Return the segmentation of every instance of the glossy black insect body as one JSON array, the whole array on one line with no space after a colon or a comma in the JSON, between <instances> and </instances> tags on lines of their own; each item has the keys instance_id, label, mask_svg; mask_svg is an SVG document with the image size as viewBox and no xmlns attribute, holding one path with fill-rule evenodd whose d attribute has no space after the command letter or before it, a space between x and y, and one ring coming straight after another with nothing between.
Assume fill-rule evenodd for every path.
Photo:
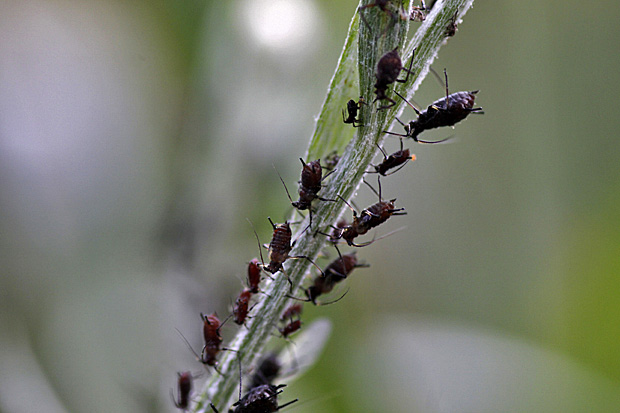
<instances>
[{"instance_id":1,"label":"glossy black insect body","mask_svg":"<svg viewBox=\"0 0 620 413\"><path fill-rule=\"evenodd\" d=\"M321 295L331 292L336 284L347 278L354 269L360 267L367 267L368 265L358 263L355 251L341 256L329 264L324 270L324 274L315 278L313 285L306 289L305 293L309 301L316 305L317 305L316 299Z\"/></svg>"},{"instance_id":2,"label":"glossy black insect body","mask_svg":"<svg viewBox=\"0 0 620 413\"><path fill-rule=\"evenodd\" d=\"M465 91L449 94L448 89L448 81L447 72L444 70L446 85L446 96L430 104L425 111L420 111L408 102L405 98L396 92L395 93L405 101L416 113L418 118L405 125L400 119L396 118L399 123L405 128L406 134L399 134L385 131L387 133L393 135L412 138L414 141L424 143L437 143L445 141L445 139L438 141L425 141L418 139L418 135L426 130L447 126L452 126L463 120L471 113L483 114L482 108L478 107L474 108L474 101L478 90L472 91Z\"/></svg>"},{"instance_id":3,"label":"glossy black insect body","mask_svg":"<svg viewBox=\"0 0 620 413\"><path fill-rule=\"evenodd\" d=\"M343 122L346 124L352 124L354 128L361 126L360 122L357 118L359 109L361 108L361 104L364 103L362 98L356 103L352 98L347 102L346 115L343 108L342 114Z\"/></svg>"},{"instance_id":4,"label":"glossy black insect body","mask_svg":"<svg viewBox=\"0 0 620 413\"><path fill-rule=\"evenodd\" d=\"M277 397L282 391L281 389L287 385L282 384L277 386L269 384L264 384L250 389L247 394L233 405L234 409L232 408L228 411L231 413L268 413L275 412L298 401L298 398L283 405L278 405ZM215 413L220 413L219 412L211 403L211 407Z\"/></svg>"},{"instance_id":5,"label":"glossy black insect body","mask_svg":"<svg viewBox=\"0 0 620 413\"><path fill-rule=\"evenodd\" d=\"M403 149L403 143L401 138L401 142L400 150L389 155L380 147L379 148L384 156L384 160L378 165L372 165L375 169L374 173L377 173L383 176L391 175L401 169L408 161L416 159L415 155L411 155L409 149ZM398 168L393 171L389 173L387 172L394 168Z\"/></svg>"},{"instance_id":6,"label":"glossy black insect body","mask_svg":"<svg viewBox=\"0 0 620 413\"><path fill-rule=\"evenodd\" d=\"M174 405L178 408L186 411L189 407L189 396L191 392L192 386L192 376L190 372L183 372L178 374L178 392L177 399L175 400L171 389L171 397L172 395Z\"/></svg>"},{"instance_id":7,"label":"glossy black insect body","mask_svg":"<svg viewBox=\"0 0 620 413\"><path fill-rule=\"evenodd\" d=\"M391 51L384 54L379 60L377 66L377 70L375 74L377 80L374 86L376 95L374 102L381 100L386 100L390 102L389 104L378 107L378 110L387 109L396 104L396 102L385 94L389 85L395 82L406 83L411 72L411 66L413 62L413 54L409 68L404 68L400 57L396 48ZM405 79L397 79L403 69L407 72Z\"/></svg>"}]
</instances>

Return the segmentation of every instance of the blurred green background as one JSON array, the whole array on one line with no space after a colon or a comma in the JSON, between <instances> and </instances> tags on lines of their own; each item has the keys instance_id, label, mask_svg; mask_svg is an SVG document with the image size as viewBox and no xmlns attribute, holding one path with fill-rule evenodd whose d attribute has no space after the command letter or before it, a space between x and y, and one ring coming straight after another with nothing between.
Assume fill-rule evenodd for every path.
<instances>
[{"instance_id":1,"label":"blurred green background","mask_svg":"<svg viewBox=\"0 0 620 413\"><path fill-rule=\"evenodd\" d=\"M338 57L357 1L270 0L33 1L0 2L0 255L0 411L5 412L174 412L169 396L179 370L201 370L174 328L181 330L196 349L201 345L199 312L228 313L232 297L239 291L247 263L258 251L248 217L266 243L270 235L267 215L281 221L291 210L272 163L294 191L299 166ZM301 399L287 410L298 412L377 412L618 411L620 407L620 178L617 110L613 106L620 92L620 7L614 2L478 0L433 66L448 69L451 91L481 89L477 100L487 114L470 118L453 130L428 132L427 139L456 135L453 144L409 146L419 159L383 182L383 193L410 213L387 224L379 234L406 225L407 229L358 252L371 266L348 279L349 295L337 305L306 309L305 321L318 315L331 317L335 330L317 367L285 390L281 400ZM430 77L414 97L423 105L442 96L442 88ZM377 200L364 186L356 201L360 208ZM397 139L386 141L387 152L398 149ZM236 330L227 326L225 338Z\"/></svg>"}]
</instances>

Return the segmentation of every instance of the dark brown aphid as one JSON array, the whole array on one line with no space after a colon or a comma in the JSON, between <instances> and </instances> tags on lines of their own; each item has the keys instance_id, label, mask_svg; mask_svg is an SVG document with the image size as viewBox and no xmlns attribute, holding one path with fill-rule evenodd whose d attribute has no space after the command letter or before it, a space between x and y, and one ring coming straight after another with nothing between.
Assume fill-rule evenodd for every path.
<instances>
[{"instance_id":1,"label":"dark brown aphid","mask_svg":"<svg viewBox=\"0 0 620 413\"><path fill-rule=\"evenodd\" d=\"M289 321L284 327L278 328L278 330L283 338L288 338L288 336L299 330L301 327L301 320L299 319Z\"/></svg>"},{"instance_id":2,"label":"dark brown aphid","mask_svg":"<svg viewBox=\"0 0 620 413\"><path fill-rule=\"evenodd\" d=\"M389 201L380 201L361 211L358 216L356 212L352 207L350 207L353 212L353 221L342 229L338 238L343 238L349 246L362 247L370 244L371 242L360 244L355 244L354 239L359 236L366 234L369 230L378 226L385 222L393 215L406 215L404 208L395 208L394 202L397 200L395 198Z\"/></svg>"},{"instance_id":3,"label":"dark brown aphid","mask_svg":"<svg viewBox=\"0 0 620 413\"><path fill-rule=\"evenodd\" d=\"M300 316L303 310L303 305L298 303L290 306L285 310L281 316L280 321L285 324L278 329L282 337L286 338L293 333L297 331L301 328L301 321Z\"/></svg>"},{"instance_id":4,"label":"dark brown aphid","mask_svg":"<svg viewBox=\"0 0 620 413\"><path fill-rule=\"evenodd\" d=\"M359 264L355 252L351 252L351 253L340 256L328 265L324 270L324 274L315 278L313 285L308 288L304 291L309 301L316 305L317 305L316 299L321 295L331 292L336 284L347 278L350 273L356 268L363 267L368 267L368 264Z\"/></svg>"},{"instance_id":5,"label":"dark brown aphid","mask_svg":"<svg viewBox=\"0 0 620 413\"><path fill-rule=\"evenodd\" d=\"M293 319L293 317L298 317L302 314L303 310L303 304L294 304L288 307L282 314L280 320L283 321L290 320L288 319Z\"/></svg>"},{"instance_id":6,"label":"dark brown aphid","mask_svg":"<svg viewBox=\"0 0 620 413\"><path fill-rule=\"evenodd\" d=\"M233 308L233 320L236 324L240 325L244 324L245 321L249 312L249 303L251 299L252 293L250 289L246 289L242 291L237 299Z\"/></svg>"},{"instance_id":7,"label":"dark brown aphid","mask_svg":"<svg viewBox=\"0 0 620 413\"><path fill-rule=\"evenodd\" d=\"M234 409L230 408L229 413L268 413L275 412L298 401L298 398L283 405L278 406L277 396L283 391L279 390L287 385L282 384L277 386L269 384L263 384L249 390L247 394L233 405ZM219 412L212 403L211 408L215 413L219 413Z\"/></svg>"},{"instance_id":8,"label":"dark brown aphid","mask_svg":"<svg viewBox=\"0 0 620 413\"><path fill-rule=\"evenodd\" d=\"M206 316L201 313L201 318L204 322L203 327L203 335L205 343L201 353L200 360L202 363L210 366L215 366L217 363L217 354L221 351L220 346L223 340L219 332L222 325L216 313Z\"/></svg>"},{"instance_id":9,"label":"dark brown aphid","mask_svg":"<svg viewBox=\"0 0 620 413\"><path fill-rule=\"evenodd\" d=\"M409 17L410 21L414 21L421 22L425 21L426 15L425 10L426 12L426 6L424 0L420 0L421 6L417 6L413 7L411 13Z\"/></svg>"},{"instance_id":10,"label":"dark brown aphid","mask_svg":"<svg viewBox=\"0 0 620 413\"><path fill-rule=\"evenodd\" d=\"M279 374L282 367L276 353L271 353L264 357L261 361L258 366L256 373L252 377L250 387L251 388L266 384L272 384Z\"/></svg>"},{"instance_id":11,"label":"dark brown aphid","mask_svg":"<svg viewBox=\"0 0 620 413\"><path fill-rule=\"evenodd\" d=\"M380 100L388 100L390 104L378 107L378 110L386 109L396 104L394 100L387 96L386 92L389 85L395 82L406 83L410 74L414 56L415 54L415 49L412 56L410 65L408 69L403 67L397 48L396 48L381 57L377 65L375 89L376 97L373 102ZM397 79L403 69L407 72L405 79Z\"/></svg>"},{"instance_id":12,"label":"dark brown aphid","mask_svg":"<svg viewBox=\"0 0 620 413\"><path fill-rule=\"evenodd\" d=\"M453 37L456 33L458 29L457 18L458 14L458 10L457 10L451 20L446 27L446 29L445 33L446 37Z\"/></svg>"},{"instance_id":13,"label":"dark brown aphid","mask_svg":"<svg viewBox=\"0 0 620 413\"><path fill-rule=\"evenodd\" d=\"M359 7L358 9L360 12L360 16L362 20L369 30L372 29L368 23L361 12L362 10L374 7L378 7L382 11L389 15L392 19L396 20L397 17L392 10L388 9L388 5L391 3L390 0L375 0L375 2ZM401 3L400 12L401 16L405 14L403 7Z\"/></svg>"},{"instance_id":14,"label":"dark brown aphid","mask_svg":"<svg viewBox=\"0 0 620 413\"><path fill-rule=\"evenodd\" d=\"M299 201L292 201L286 185L280 176L280 178L285 188L288 197L291 202L292 206L299 210L310 210L310 227L312 223L312 213L311 204L313 200L318 199L324 201L335 201L335 200L328 199L317 196L322 187L321 182L334 171L329 172L324 178L322 172L322 168L319 160L312 161L306 164L301 157L300 159L302 166L301 178L299 182L299 187L298 191L299 197Z\"/></svg>"},{"instance_id":15,"label":"dark brown aphid","mask_svg":"<svg viewBox=\"0 0 620 413\"><path fill-rule=\"evenodd\" d=\"M261 270L260 263L258 259L254 258L248 264L248 274L247 278L248 284L249 289L252 294L255 294L259 292L259 286L261 279Z\"/></svg>"},{"instance_id":16,"label":"dark brown aphid","mask_svg":"<svg viewBox=\"0 0 620 413\"><path fill-rule=\"evenodd\" d=\"M415 155L411 155L409 149L403 149L403 143L401 138L400 145L400 150L389 155L379 146L380 150L384 156L383 162L378 165L372 165L375 169L374 173L377 173L383 176L391 175L401 169L408 161L417 159ZM390 170L395 168L399 168L389 173L386 173Z\"/></svg>"},{"instance_id":17,"label":"dark brown aphid","mask_svg":"<svg viewBox=\"0 0 620 413\"><path fill-rule=\"evenodd\" d=\"M347 102L346 115L344 108L342 111L342 119L345 124L351 124L355 127L362 126L357 118L359 109L361 109L361 104L364 103L362 97L357 103L352 98Z\"/></svg>"},{"instance_id":18,"label":"dark brown aphid","mask_svg":"<svg viewBox=\"0 0 620 413\"><path fill-rule=\"evenodd\" d=\"M267 271L273 274L283 269L283 263L289 258L289 254L293 246L291 244L292 232L289 224L287 221L282 224L274 224L270 217L268 219L272 226L273 230L273 236L268 248L268 254L270 262L267 266L261 266Z\"/></svg>"},{"instance_id":19,"label":"dark brown aphid","mask_svg":"<svg viewBox=\"0 0 620 413\"><path fill-rule=\"evenodd\" d=\"M336 225L332 227L332 231L331 234L325 234L329 236L329 241L332 243L336 244L342 237L342 233L343 229L349 225L345 219L342 218L337 221Z\"/></svg>"},{"instance_id":20,"label":"dark brown aphid","mask_svg":"<svg viewBox=\"0 0 620 413\"><path fill-rule=\"evenodd\" d=\"M286 223L275 225L269 216L268 219L272 226L274 232L273 233L272 239L268 247L270 261L268 265L261 264L261 268L265 269L269 273L274 274L279 271L283 271L283 264L288 259L306 259L312 264L318 268L312 260L306 256L291 256L289 255L296 242L291 243L292 233L289 223L287 221ZM255 233L260 249L260 242L258 239L258 235ZM287 278L292 288L292 284L291 280ZM262 252L259 250L262 260Z\"/></svg>"},{"instance_id":21,"label":"dark brown aphid","mask_svg":"<svg viewBox=\"0 0 620 413\"><path fill-rule=\"evenodd\" d=\"M189 396L191 392L192 386L192 376L190 372L186 372L178 373L178 396L176 401L173 394L171 389L171 395L175 406L180 409L185 410L189 409Z\"/></svg>"},{"instance_id":22,"label":"dark brown aphid","mask_svg":"<svg viewBox=\"0 0 620 413\"><path fill-rule=\"evenodd\" d=\"M444 70L446 85L446 96L430 104L427 109L421 112L410 103L402 96L396 92L395 93L405 101L417 114L418 118L406 124L396 117L396 119L404 128L406 132L404 135L386 131L386 133L393 135L412 138L414 141L422 143L439 143L445 141L446 139L438 141L424 141L417 138L420 133L426 130L447 126L452 126L463 120L471 113L484 114L481 107L474 108L474 101L478 90L468 92L465 91L448 94L448 79L446 70Z\"/></svg>"},{"instance_id":23,"label":"dark brown aphid","mask_svg":"<svg viewBox=\"0 0 620 413\"><path fill-rule=\"evenodd\" d=\"M324 161L325 162L325 166L324 168L330 171L334 170L336 166L340 160L340 155L336 152L338 151L333 151L329 154L328 154Z\"/></svg>"}]
</instances>

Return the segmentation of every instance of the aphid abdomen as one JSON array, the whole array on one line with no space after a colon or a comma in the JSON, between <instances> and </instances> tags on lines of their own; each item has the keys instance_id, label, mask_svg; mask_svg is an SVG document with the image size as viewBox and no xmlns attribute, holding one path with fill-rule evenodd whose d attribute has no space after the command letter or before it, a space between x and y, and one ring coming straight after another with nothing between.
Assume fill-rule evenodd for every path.
<instances>
[{"instance_id":1,"label":"aphid abdomen","mask_svg":"<svg viewBox=\"0 0 620 413\"><path fill-rule=\"evenodd\" d=\"M270 264L265 268L273 274L282 269L282 264L288 259L291 248L291 244L290 243L292 236L289 224L285 223L275 227L271 242L269 246L269 252Z\"/></svg>"}]
</instances>

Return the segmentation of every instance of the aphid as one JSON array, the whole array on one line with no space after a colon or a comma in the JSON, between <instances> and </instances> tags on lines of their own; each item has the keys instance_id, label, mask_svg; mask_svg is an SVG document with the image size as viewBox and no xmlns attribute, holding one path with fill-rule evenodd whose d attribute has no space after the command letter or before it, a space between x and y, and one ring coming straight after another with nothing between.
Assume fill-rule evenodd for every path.
<instances>
[{"instance_id":1,"label":"aphid","mask_svg":"<svg viewBox=\"0 0 620 413\"><path fill-rule=\"evenodd\" d=\"M411 155L409 149L403 149L403 142L401 138L400 143L400 151L395 152L388 156L386 152L379 146L380 150L384 156L383 162L378 165L372 165L375 169L374 173L377 173L383 176L391 175L401 169L410 160L416 160L416 155ZM399 168L389 173L386 173L391 169L395 168Z\"/></svg>"},{"instance_id":2,"label":"aphid","mask_svg":"<svg viewBox=\"0 0 620 413\"><path fill-rule=\"evenodd\" d=\"M283 391L279 390L287 386L283 384L277 386L269 384L263 384L249 390L247 394L233 405L234 409L230 408L229 413L268 413L275 412L298 401L298 399L293 400L285 404L278 406L277 396ZM211 407L215 413L219 413L219 412L212 403Z\"/></svg>"},{"instance_id":3,"label":"aphid","mask_svg":"<svg viewBox=\"0 0 620 413\"><path fill-rule=\"evenodd\" d=\"M426 16L425 12L426 10L426 6L424 0L420 0L421 6L417 6L413 7L411 13L409 17L410 21L416 21L421 22L425 21Z\"/></svg>"},{"instance_id":4,"label":"aphid","mask_svg":"<svg viewBox=\"0 0 620 413\"><path fill-rule=\"evenodd\" d=\"M293 333L297 331L301 328L301 319L299 318L303 310L303 304L293 304L286 309L283 313L280 318L280 322L284 323L283 326L278 328L278 330L282 337L286 338Z\"/></svg>"},{"instance_id":5,"label":"aphid","mask_svg":"<svg viewBox=\"0 0 620 413\"><path fill-rule=\"evenodd\" d=\"M292 321L293 317L300 316L303 310L303 304L301 304L297 303L290 306L283 312L280 318L281 321L285 321L291 319Z\"/></svg>"},{"instance_id":6,"label":"aphid","mask_svg":"<svg viewBox=\"0 0 620 413\"><path fill-rule=\"evenodd\" d=\"M335 201L335 200L328 199L317 196L322 187L321 182L334 171L329 172L324 178L322 175L322 168L319 160L311 161L307 165L301 157L300 159L302 166L301 178L299 182L299 187L298 191L299 197L299 201L292 201L286 185L280 176L280 178L285 188L288 197L291 202L292 206L299 210L310 210L310 220L309 227L311 227L312 221L312 213L311 204L313 200L318 199L324 201Z\"/></svg>"},{"instance_id":7,"label":"aphid","mask_svg":"<svg viewBox=\"0 0 620 413\"><path fill-rule=\"evenodd\" d=\"M237 299L233 308L233 320L236 324L240 325L244 324L249 312L249 303L251 299L252 293L250 289L246 289L242 291Z\"/></svg>"},{"instance_id":8,"label":"aphid","mask_svg":"<svg viewBox=\"0 0 620 413\"><path fill-rule=\"evenodd\" d=\"M279 374L282 367L280 362L276 353L270 353L262 359L258 366L257 370L252 377L250 385L250 389L256 387L260 385L269 384L273 384L274 381Z\"/></svg>"},{"instance_id":9,"label":"aphid","mask_svg":"<svg viewBox=\"0 0 620 413\"><path fill-rule=\"evenodd\" d=\"M368 8L377 7L382 11L389 15L392 19L396 20L397 16L393 12L386 7L390 4L390 0L375 0L375 2L361 6L357 9L361 12L363 10ZM360 13L360 16L362 20L370 31L371 27L370 26L362 14ZM399 12L400 10L400 16L404 15L404 9L402 3Z\"/></svg>"},{"instance_id":10,"label":"aphid","mask_svg":"<svg viewBox=\"0 0 620 413\"><path fill-rule=\"evenodd\" d=\"M262 265L262 268L271 273L274 274L283 268L283 263L289 258L289 254L293 246L291 244L292 232L289 224L286 220L284 224L274 224L270 217L268 219L272 226L273 230L273 236L268 248L268 255L270 262L268 265Z\"/></svg>"},{"instance_id":11,"label":"aphid","mask_svg":"<svg viewBox=\"0 0 620 413\"><path fill-rule=\"evenodd\" d=\"M274 232L273 233L272 239L268 247L270 261L268 265L261 264L261 267L272 274L274 274L279 271L283 271L283 263L288 259L305 259L307 260L316 267L320 269L308 256L289 256L290 252L295 245L296 241L291 244L292 233L288 222L275 225L269 216L268 219L272 226ZM258 240L258 236L255 231L256 238L259 243L259 250L262 260L262 253L260 250L260 241ZM292 281L287 278L292 290Z\"/></svg>"},{"instance_id":12,"label":"aphid","mask_svg":"<svg viewBox=\"0 0 620 413\"><path fill-rule=\"evenodd\" d=\"M439 143L445 141L446 139L438 141L423 141L416 138L420 133L426 130L446 126L452 126L466 118L470 113L483 114L482 107L474 108L474 101L478 90L457 92L452 94L448 94L448 79L446 70L444 70L446 89L446 96L430 104L427 109L421 112L410 103L402 96L396 92L395 93L405 101L416 113L418 118L406 124L396 117L396 119L404 128L406 132L404 135L386 131L386 133L393 135L412 138L414 141L422 143Z\"/></svg>"},{"instance_id":13,"label":"aphid","mask_svg":"<svg viewBox=\"0 0 620 413\"><path fill-rule=\"evenodd\" d=\"M295 319L297 320L292 320L285 325L283 326L285 327L278 328L278 330L283 338L288 338L288 336L299 330L301 327L301 320L299 319Z\"/></svg>"},{"instance_id":14,"label":"aphid","mask_svg":"<svg viewBox=\"0 0 620 413\"><path fill-rule=\"evenodd\" d=\"M344 108L342 111L342 119L345 124L351 124L356 127L362 126L357 118L358 112L364 102L362 98L357 102L351 99L347 102L346 115Z\"/></svg>"},{"instance_id":15,"label":"aphid","mask_svg":"<svg viewBox=\"0 0 620 413\"><path fill-rule=\"evenodd\" d=\"M373 102L380 100L388 100L390 104L378 107L378 110L386 109L396 104L395 101L386 95L387 87L394 82L406 83L410 74L414 56L415 54L415 49L412 56L409 68L404 68L400 57L396 48L391 51L384 54L379 60L377 65L375 89L376 97ZM397 79L403 69L407 72L405 79Z\"/></svg>"},{"instance_id":16,"label":"aphid","mask_svg":"<svg viewBox=\"0 0 620 413\"><path fill-rule=\"evenodd\" d=\"M340 256L328 265L324 270L324 275L319 276L314 279L314 283L304 291L308 300L317 305L316 299L321 295L331 292L336 284L347 278L355 268L364 267L368 267L368 264L359 264L355 252L351 252L351 253ZM343 296L334 302L338 301L345 296Z\"/></svg>"},{"instance_id":17,"label":"aphid","mask_svg":"<svg viewBox=\"0 0 620 413\"><path fill-rule=\"evenodd\" d=\"M338 237L344 239L349 246L362 247L370 244L372 241L361 244L355 244L354 239L359 236L365 234L371 229L378 226L386 221L393 215L407 215L403 208L395 208L394 202L397 200L395 198L389 201L380 201L361 211L359 216L354 209L349 205L353 213L353 221L348 225L342 228Z\"/></svg>"},{"instance_id":18,"label":"aphid","mask_svg":"<svg viewBox=\"0 0 620 413\"><path fill-rule=\"evenodd\" d=\"M335 150L328 154L324 161L325 162L325 166L324 168L330 171L334 170L336 166L340 160L340 156Z\"/></svg>"},{"instance_id":19,"label":"aphid","mask_svg":"<svg viewBox=\"0 0 620 413\"><path fill-rule=\"evenodd\" d=\"M216 313L206 316L201 313L201 318L204 322L203 327L203 335L205 343L201 353L200 360L202 363L210 366L215 366L217 363L217 354L221 351L220 346L223 340L219 332L222 325Z\"/></svg>"},{"instance_id":20,"label":"aphid","mask_svg":"<svg viewBox=\"0 0 620 413\"><path fill-rule=\"evenodd\" d=\"M261 279L261 269L259 260L255 258L248 263L248 274L247 278L249 290L253 295L259 292L259 286Z\"/></svg>"},{"instance_id":21,"label":"aphid","mask_svg":"<svg viewBox=\"0 0 620 413\"><path fill-rule=\"evenodd\" d=\"M176 400L171 389L171 396L173 400L174 405L178 408L183 410L187 410L189 406L189 396L191 392L192 386L192 374L188 371L186 372L178 373L178 396Z\"/></svg>"},{"instance_id":22,"label":"aphid","mask_svg":"<svg viewBox=\"0 0 620 413\"><path fill-rule=\"evenodd\" d=\"M451 20L446 27L445 33L446 37L451 37L455 35L458 29L457 18L458 14L458 10L457 10Z\"/></svg>"}]
</instances>

